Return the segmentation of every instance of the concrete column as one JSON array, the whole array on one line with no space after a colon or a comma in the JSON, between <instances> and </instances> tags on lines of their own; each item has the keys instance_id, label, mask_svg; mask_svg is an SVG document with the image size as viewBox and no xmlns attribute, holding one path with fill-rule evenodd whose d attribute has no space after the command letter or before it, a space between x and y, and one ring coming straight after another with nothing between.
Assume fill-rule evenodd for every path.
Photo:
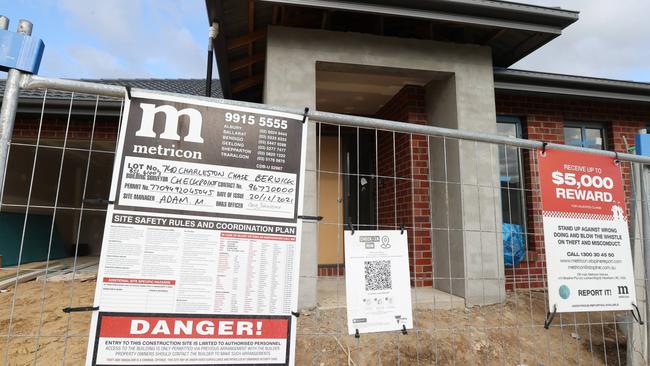
<instances>
[{"instance_id":1,"label":"concrete column","mask_svg":"<svg viewBox=\"0 0 650 366\"><path fill-rule=\"evenodd\" d=\"M314 61L306 58L298 44L284 41L275 37L271 27L268 37L266 62L267 64L264 88L264 103L301 109L305 107L315 108L315 76L316 70ZM315 307L317 302L318 247L318 228L316 222L306 221L303 225L302 232L299 289L299 309L306 309ZM307 133L306 171L304 177L304 200L303 215L318 216L317 203L317 176L316 172L317 154L316 145L317 141L316 130L312 124L308 124Z\"/></svg>"},{"instance_id":2,"label":"concrete column","mask_svg":"<svg viewBox=\"0 0 650 366\"><path fill-rule=\"evenodd\" d=\"M271 27L268 32L265 89L265 102L298 108L315 107L316 70L318 62L333 63L431 74L432 81L428 88L429 123L440 126L491 133L496 133L496 119L491 51L490 47L329 31ZM446 228L434 232L432 248L436 287L464 297L468 306L501 302L505 297L505 285L501 234L500 188L497 150L496 146L449 140L443 145L439 139L431 138L431 176L439 180L444 179L454 184L432 186L432 207L440 207L444 202L447 210L433 210L433 227ZM317 252L317 224L305 223L303 230L299 303L302 308L316 305ZM305 215L316 215L316 131L309 131L305 201ZM446 79L439 81L441 74L447 75ZM436 226L444 221L449 226ZM446 163L442 160L446 153Z\"/></svg>"},{"instance_id":3,"label":"concrete column","mask_svg":"<svg viewBox=\"0 0 650 366\"><path fill-rule=\"evenodd\" d=\"M493 145L450 139L431 138L430 142L431 174L432 181L448 183L431 183L431 194L433 202L446 210L436 210L431 217L434 230L433 251L436 288L464 297L468 306L497 303L505 299L505 286L501 224L499 167L497 147ZM432 81L427 87L427 111L430 124L437 126L496 134L496 116L493 93L493 84L491 67L477 65L448 75L446 79Z\"/></svg>"}]
</instances>

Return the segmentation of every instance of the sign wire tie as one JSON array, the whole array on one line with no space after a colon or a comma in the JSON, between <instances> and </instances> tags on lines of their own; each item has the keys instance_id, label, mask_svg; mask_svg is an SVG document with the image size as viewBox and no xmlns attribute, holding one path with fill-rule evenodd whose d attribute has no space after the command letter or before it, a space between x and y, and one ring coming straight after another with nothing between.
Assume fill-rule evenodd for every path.
<instances>
[{"instance_id":1,"label":"sign wire tie","mask_svg":"<svg viewBox=\"0 0 650 366\"><path fill-rule=\"evenodd\" d=\"M404 323L401 331L401 332L403 335L407 335L408 333L405 325Z\"/></svg>"},{"instance_id":2,"label":"sign wire tie","mask_svg":"<svg viewBox=\"0 0 650 366\"><path fill-rule=\"evenodd\" d=\"M360 334L358 328L357 330L356 328L354 337L358 340L360 338Z\"/></svg>"},{"instance_id":3,"label":"sign wire tie","mask_svg":"<svg viewBox=\"0 0 650 366\"><path fill-rule=\"evenodd\" d=\"M544 322L544 327L545 329L549 329L549 327L555 316L557 312L557 306L558 305L554 304L553 312L552 313L548 312L546 318Z\"/></svg>"},{"instance_id":4,"label":"sign wire tie","mask_svg":"<svg viewBox=\"0 0 650 366\"><path fill-rule=\"evenodd\" d=\"M304 124L306 122L307 116L309 112L309 107L305 107L303 115L302 123Z\"/></svg>"},{"instance_id":5,"label":"sign wire tie","mask_svg":"<svg viewBox=\"0 0 650 366\"><path fill-rule=\"evenodd\" d=\"M615 161L614 161L616 165L619 165L620 163L619 157L619 153L616 151L614 151L615 155Z\"/></svg>"},{"instance_id":6,"label":"sign wire tie","mask_svg":"<svg viewBox=\"0 0 650 366\"><path fill-rule=\"evenodd\" d=\"M354 235L355 232L354 227L352 224L352 222L351 218L349 218L348 223L348 227L351 232L351 235Z\"/></svg>"},{"instance_id":7,"label":"sign wire tie","mask_svg":"<svg viewBox=\"0 0 650 366\"><path fill-rule=\"evenodd\" d=\"M401 223L400 226L400 235L403 235L405 230L405 227L403 223Z\"/></svg>"},{"instance_id":8,"label":"sign wire tie","mask_svg":"<svg viewBox=\"0 0 650 366\"><path fill-rule=\"evenodd\" d=\"M300 312L297 312L291 311L291 315L295 316L296 318L300 317Z\"/></svg>"},{"instance_id":9,"label":"sign wire tie","mask_svg":"<svg viewBox=\"0 0 650 366\"><path fill-rule=\"evenodd\" d=\"M87 199L83 199L83 203L88 204L100 205L104 204L108 205L109 204L114 204L114 201L98 198L85 198Z\"/></svg>"},{"instance_id":10,"label":"sign wire tie","mask_svg":"<svg viewBox=\"0 0 650 366\"><path fill-rule=\"evenodd\" d=\"M548 142L542 141L542 143L541 154L544 155L545 153L546 147L548 144Z\"/></svg>"},{"instance_id":11,"label":"sign wire tie","mask_svg":"<svg viewBox=\"0 0 650 366\"><path fill-rule=\"evenodd\" d=\"M635 321L637 321L640 325L644 325L644 323L641 319L641 315L638 306L634 303L632 303L632 305L636 311L637 314L635 314L634 310L630 310ZM638 317L637 319L637 315L638 313Z\"/></svg>"},{"instance_id":12,"label":"sign wire tie","mask_svg":"<svg viewBox=\"0 0 650 366\"><path fill-rule=\"evenodd\" d=\"M316 216L302 215L298 215L297 218L300 219L306 220L319 221L323 220L323 216Z\"/></svg>"},{"instance_id":13,"label":"sign wire tie","mask_svg":"<svg viewBox=\"0 0 650 366\"><path fill-rule=\"evenodd\" d=\"M62 309L63 312L65 313L80 312L95 311L99 310L99 306L95 307L89 306L85 306L87 307L67 307Z\"/></svg>"},{"instance_id":14,"label":"sign wire tie","mask_svg":"<svg viewBox=\"0 0 650 366\"><path fill-rule=\"evenodd\" d=\"M131 100L131 86L127 86L129 85L125 86L126 94L129 100L130 98Z\"/></svg>"}]
</instances>

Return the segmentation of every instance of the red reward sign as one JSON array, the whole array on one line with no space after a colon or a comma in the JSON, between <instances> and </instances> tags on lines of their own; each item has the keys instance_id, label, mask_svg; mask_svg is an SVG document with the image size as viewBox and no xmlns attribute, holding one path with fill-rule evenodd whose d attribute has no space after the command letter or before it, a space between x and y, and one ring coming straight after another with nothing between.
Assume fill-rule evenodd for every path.
<instances>
[{"instance_id":1,"label":"red reward sign","mask_svg":"<svg viewBox=\"0 0 650 366\"><path fill-rule=\"evenodd\" d=\"M625 199L620 167L613 158L593 154L546 149L544 153L538 152L538 164L544 214L553 213L557 214L568 213L587 215L595 217L607 216L608 217L625 216Z\"/></svg>"},{"instance_id":2,"label":"red reward sign","mask_svg":"<svg viewBox=\"0 0 650 366\"><path fill-rule=\"evenodd\" d=\"M142 316L130 315L102 315L100 326L99 336L103 338L222 338L231 339L235 338L258 339L287 339L289 330L288 325L288 319L211 317L149 316L143 314Z\"/></svg>"}]
</instances>

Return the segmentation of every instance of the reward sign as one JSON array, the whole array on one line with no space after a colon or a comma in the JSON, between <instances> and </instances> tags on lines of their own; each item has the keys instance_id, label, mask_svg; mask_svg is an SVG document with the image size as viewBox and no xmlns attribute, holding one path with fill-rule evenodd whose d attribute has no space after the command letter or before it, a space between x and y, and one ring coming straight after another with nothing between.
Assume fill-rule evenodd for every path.
<instances>
[{"instance_id":1,"label":"reward sign","mask_svg":"<svg viewBox=\"0 0 650 366\"><path fill-rule=\"evenodd\" d=\"M611 158L584 153L568 152L547 149L538 155L543 213L544 237L548 282L549 308L562 312L631 310L636 299L624 192L620 166Z\"/></svg>"},{"instance_id":2,"label":"reward sign","mask_svg":"<svg viewBox=\"0 0 650 366\"><path fill-rule=\"evenodd\" d=\"M302 210L301 176L304 170L306 137L302 116L258 109L223 105L209 101L134 91L126 105L116 153L110 199L114 204L108 206L94 304L100 310L92 318L86 365L293 365L295 323L290 320L297 306L301 224L296 215Z\"/></svg>"}]
</instances>

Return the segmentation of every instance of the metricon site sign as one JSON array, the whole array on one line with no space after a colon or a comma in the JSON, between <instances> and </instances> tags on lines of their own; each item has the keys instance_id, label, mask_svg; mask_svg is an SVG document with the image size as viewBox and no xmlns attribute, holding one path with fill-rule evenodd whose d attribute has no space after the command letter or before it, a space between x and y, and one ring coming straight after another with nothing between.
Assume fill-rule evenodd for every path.
<instances>
[{"instance_id":1,"label":"metricon site sign","mask_svg":"<svg viewBox=\"0 0 650 366\"><path fill-rule=\"evenodd\" d=\"M538 153L539 176L541 188L545 247L549 298L549 309L564 312L631 310L636 302L636 298L624 191L620 165L615 159L586 153L570 152L547 149Z\"/></svg>"},{"instance_id":2,"label":"metricon site sign","mask_svg":"<svg viewBox=\"0 0 650 366\"><path fill-rule=\"evenodd\" d=\"M302 116L259 109L224 105L209 101L134 90L126 104L118 144L105 226L94 305L98 309L92 317L86 365L293 365L296 325L291 312L296 312L301 235L302 180L305 164L306 125Z\"/></svg>"}]
</instances>

